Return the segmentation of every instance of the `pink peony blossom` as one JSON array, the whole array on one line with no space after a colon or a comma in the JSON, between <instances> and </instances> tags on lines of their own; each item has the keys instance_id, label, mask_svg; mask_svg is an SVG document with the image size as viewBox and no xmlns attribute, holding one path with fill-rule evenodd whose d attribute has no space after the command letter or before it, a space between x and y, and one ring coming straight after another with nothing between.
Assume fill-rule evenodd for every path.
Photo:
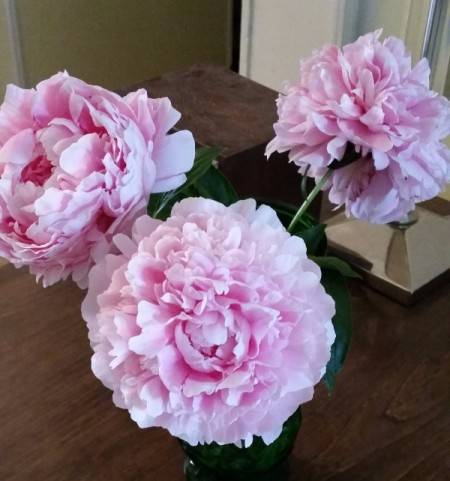
<instances>
[{"instance_id":1,"label":"pink peony blossom","mask_svg":"<svg viewBox=\"0 0 450 481\"><path fill-rule=\"evenodd\" d=\"M166 99L149 99L144 89L122 97L99 87L90 85L65 73L60 73L40 83L35 90L25 90L12 85L8 86L5 101L0 110L0 254L17 266L29 265L31 273L43 278L44 287L71 275L81 288L86 286L88 270L95 256L100 257L114 234L123 230L145 211L150 193L165 191L178 187L185 181L185 173L192 167L194 155L194 139L189 131L167 134L181 116Z\"/></svg>"},{"instance_id":2,"label":"pink peony blossom","mask_svg":"<svg viewBox=\"0 0 450 481\"><path fill-rule=\"evenodd\" d=\"M206 442L231 443L244 439L247 445L252 442L252 435L260 435L269 444L279 435L283 422L303 403L312 398L314 385L320 380L330 356L330 348L335 336L331 321L334 314L334 303L320 283L320 268L306 257L304 240L288 235L271 208L264 206L257 208L253 200L240 201L229 207L203 198L188 198L175 205L170 218L165 223L143 215L134 225L132 239L119 233L113 239L122 254L108 256L90 271L88 294L81 307L93 349L92 367L96 376L114 392L113 399L117 406L127 409L140 427L160 426L193 445Z\"/></svg>"},{"instance_id":3,"label":"pink peony blossom","mask_svg":"<svg viewBox=\"0 0 450 481\"><path fill-rule=\"evenodd\" d=\"M326 172L330 164L336 159L335 165L344 160L346 148L353 146L360 157L356 162L334 171L324 189L330 189L329 200L338 205L345 204L347 214L375 223L384 223L396 220L413 209L416 203L436 196L450 180L450 150L439 141L450 134L450 105L447 99L429 90L429 69L427 60L423 59L411 70L411 56L400 39L391 37L380 43L380 30L361 37L354 43L340 49L336 46L326 46L301 63L299 84L290 86L284 95L280 95L277 102L279 120L274 126L276 136L267 147L267 153L289 151L289 159L300 167L299 171L304 174L309 164L307 175L319 180Z\"/></svg>"}]
</instances>

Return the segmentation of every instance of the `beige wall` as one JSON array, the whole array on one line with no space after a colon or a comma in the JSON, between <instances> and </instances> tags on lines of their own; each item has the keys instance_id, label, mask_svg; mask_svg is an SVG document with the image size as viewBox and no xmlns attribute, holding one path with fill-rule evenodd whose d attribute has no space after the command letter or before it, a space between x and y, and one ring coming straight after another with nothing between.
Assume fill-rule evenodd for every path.
<instances>
[{"instance_id":1,"label":"beige wall","mask_svg":"<svg viewBox=\"0 0 450 481\"><path fill-rule=\"evenodd\" d=\"M320 48L326 43L345 44L354 41L358 36L383 27L383 37L394 35L405 40L408 48L412 51L413 61L417 62L420 56L430 0L276 0L243 0L240 73L277 90L281 90L284 81L297 79L299 59L309 56L314 49Z\"/></svg>"},{"instance_id":2,"label":"beige wall","mask_svg":"<svg viewBox=\"0 0 450 481\"><path fill-rule=\"evenodd\" d=\"M412 53L413 62L415 63L420 59L427 17L431 0L346 0L355 5L357 14L353 20L355 27L356 36L362 35L367 32L372 31L379 28L383 28L383 37L392 36L398 37L404 40L407 47Z\"/></svg>"},{"instance_id":3,"label":"beige wall","mask_svg":"<svg viewBox=\"0 0 450 481\"><path fill-rule=\"evenodd\" d=\"M0 90L0 99L2 100L5 86L9 83L16 81L11 39L11 34L9 29L7 3L4 1L0 3Z\"/></svg>"},{"instance_id":4,"label":"beige wall","mask_svg":"<svg viewBox=\"0 0 450 481\"><path fill-rule=\"evenodd\" d=\"M340 44L345 0L242 0L243 7L241 37L240 73L262 84L279 91L283 89L283 83L287 80L295 80L298 75L299 59L310 55L312 50L319 48L325 43L336 42Z\"/></svg>"},{"instance_id":5,"label":"beige wall","mask_svg":"<svg viewBox=\"0 0 450 481\"><path fill-rule=\"evenodd\" d=\"M230 59L230 1L192 0L17 0L12 2L16 8L23 64L24 84L29 87L60 70L66 69L73 75L109 88L115 88L137 82L171 70L183 68L194 63L207 62L228 66ZM4 33L0 25L0 39Z\"/></svg>"}]
</instances>

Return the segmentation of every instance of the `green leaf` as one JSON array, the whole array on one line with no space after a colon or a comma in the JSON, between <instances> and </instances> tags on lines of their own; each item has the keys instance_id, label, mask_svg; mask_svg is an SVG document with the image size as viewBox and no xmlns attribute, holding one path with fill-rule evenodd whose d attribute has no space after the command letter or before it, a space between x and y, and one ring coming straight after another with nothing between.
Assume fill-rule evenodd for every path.
<instances>
[{"instance_id":1,"label":"green leaf","mask_svg":"<svg viewBox=\"0 0 450 481\"><path fill-rule=\"evenodd\" d=\"M159 194L151 194L149 203L147 210L148 215L156 219L165 220L170 216L173 207L175 203L187 197L195 196L196 194L194 191L193 187L186 188L188 189L170 191L169 193Z\"/></svg>"},{"instance_id":2,"label":"green leaf","mask_svg":"<svg viewBox=\"0 0 450 481\"><path fill-rule=\"evenodd\" d=\"M336 313L332 320L336 335L336 338L331 348L331 357L326 367L326 371L323 379L329 392L331 392L335 384L337 374L343 366L350 344L352 331L352 323L351 300L345 278L341 273L333 269L323 269L321 281L327 293L334 299L336 308Z\"/></svg>"},{"instance_id":3,"label":"green leaf","mask_svg":"<svg viewBox=\"0 0 450 481\"><path fill-rule=\"evenodd\" d=\"M196 190L193 190L195 184L211 167L213 162L218 156L223 149L219 147L201 147L196 150L194 162L192 169L187 174L187 179L185 183L177 189L167 192L159 194L151 194L147 211L148 215L154 218L163 220L167 219L174 204L184 198L197 195Z\"/></svg>"},{"instance_id":4,"label":"green leaf","mask_svg":"<svg viewBox=\"0 0 450 481\"><path fill-rule=\"evenodd\" d=\"M306 245L307 249L308 257L315 255L321 255L325 254L327 246L327 242L325 234L325 224L318 224L307 229L299 230L298 231L298 227L300 227L300 223L295 226L297 227L292 234L302 238Z\"/></svg>"},{"instance_id":5,"label":"green leaf","mask_svg":"<svg viewBox=\"0 0 450 481\"><path fill-rule=\"evenodd\" d=\"M160 218L159 214L163 209L164 206L167 202L170 196L173 195L171 191L170 193L165 193L151 194L147 208L147 214L154 218ZM170 194L169 196L166 194Z\"/></svg>"},{"instance_id":6,"label":"green leaf","mask_svg":"<svg viewBox=\"0 0 450 481\"><path fill-rule=\"evenodd\" d=\"M332 269L340 272L343 276L347 277L360 278L360 275L355 272L346 262L336 257L332 256L326 256L318 257L311 255L308 257L321 267L321 269Z\"/></svg>"},{"instance_id":7,"label":"green leaf","mask_svg":"<svg viewBox=\"0 0 450 481\"><path fill-rule=\"evenodd\" d=\"M196 150L196 153L193 167L187 174L187 179L185 183L178 190L183 190L192 185L200 179L208 170L211 166L213 161L217 158L223 149L220 147L201 147Z\"/></svg>"},{"instance_id":8,"label":"green leaf","mask_svg":"<svg viewBox=\"0 0 450 481\"><path fill-rule=\"evenodd\" d=\"M213 166L211 166L202 177L195 182L195 188L200 196L218 201L227 206L239 201L238 195L228 180L218 169Z\"/></svg>"}]
</instances>

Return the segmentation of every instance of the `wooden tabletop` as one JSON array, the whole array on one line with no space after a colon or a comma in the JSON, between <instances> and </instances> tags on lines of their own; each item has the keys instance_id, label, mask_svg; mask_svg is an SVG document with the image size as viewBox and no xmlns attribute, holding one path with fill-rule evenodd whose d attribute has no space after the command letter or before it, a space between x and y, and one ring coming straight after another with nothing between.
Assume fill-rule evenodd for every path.
<instances>
[{"instance_id":1,"label":"wooden tabletop","mask_svg":"<svg viewBox=\"0 0 450 481\"><path fill-rule=\"evenodd\" d=\"M90 371L90 351L86 328L79 311L83 294L73 283L65 282L44 290L27 271L5 265L0 271L0 481L146 481L182 481L182 454L175 440L164 430L157 428L141 430L130 420L127 412L113 406L110 393ZM352 289L354 312L354 337L348 360L331 398L322 386L318 388L314 400L303 407L304 421L291 461L292 481L450 481L450 298L447 284L412 308L406 308L354 282Z\"/></svg>"}]
</instances>

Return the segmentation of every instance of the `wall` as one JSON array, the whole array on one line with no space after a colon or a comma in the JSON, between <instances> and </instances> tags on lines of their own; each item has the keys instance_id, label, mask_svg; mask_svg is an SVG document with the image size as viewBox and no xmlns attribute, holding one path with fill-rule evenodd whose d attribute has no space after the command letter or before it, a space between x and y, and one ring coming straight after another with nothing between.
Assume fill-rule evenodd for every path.
<instances>
[{"instance_id":1,"label":"wall","mask_svg":"<svg viewBox=\"0 0 450 481\"><path fill-rule=\"evenodd\" d=\"M8 22L9 13L8 8L8 1L4 1L0 3L0 90L0 99L3 99L3 92L6 85L16 80L16 75L13 56L12 34L11 34Z\"/></svg>"},{"instance_id":2,"label":"wall","mask_svg":"<svg viewBox=\"0 0 450 481\"><path fill-rule=\"evenodd\" d=\"M5 0L13 4L16 9L21 51L23 63L23 79L17 79L26 86L33 86L42 79L60 70L66 69L73 75L109 88L115 88L137 82L171 70L184 68L194 63L208 62L223 65L230 65L230 23L231 1L198 0L189 3L184 0L70 0ZM0 39L2 34L0 25Z\"/></svg>"},{"instance_id":3,"label":"wall","mask_svg":"<svg viewBox=\"0 0 450 481\"><path fill-rule=\"evenodd\" d=\"M424 35L430 0L347 0L349 4L354 4L354 10L356 13L354 20L355 30L355 34L354 38L367 32L375 30L379 28L383 28L383 37L394 36L398 37L404 40L407 47L412 53L413 64L420 59Z\"/></svg>"},{"instance_id":4,"label":"wall","mask_svg":"<svg viewBox=\"0 0 450 481\"><path fill-rule=\"evenodd\" d=\"M283 84L287 79L296 80L298 73L299 59L310 55L312 50L319 48L325 43L336 42L340 43L342 33L344 0L276 0L243 0L240 73L265 85L276 90L282 90Z\"/></svg>"},{"instance_id":5,"label":"wall","mask_svg":"<svg viewBox=\"0 0 450 481\"><path fill-rule=\"evenodd\" d=\"M281 90L284 81L297 79L299 59L309 56L314 49L320 48L326 43L346 44L353 41L359 36L382 27L384 36L394 35L405 40L407 46L412 52L413 61L417 62L420 56L430 0L279 0L275 4L274 0L243 0L243 7L240 73L276 90Z\"/></svg>"}]
</instances>

